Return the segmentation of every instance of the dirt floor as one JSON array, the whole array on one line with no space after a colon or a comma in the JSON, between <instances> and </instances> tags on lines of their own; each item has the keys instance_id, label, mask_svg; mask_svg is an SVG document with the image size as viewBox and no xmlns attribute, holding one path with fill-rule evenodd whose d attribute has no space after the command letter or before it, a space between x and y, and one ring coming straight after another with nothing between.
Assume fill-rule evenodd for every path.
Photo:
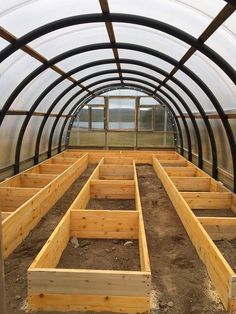
<instances>
[{"instance_id":1,"label":"dirt floor","mask_svg":"<svg viewBox=\"0 0 236 314\"><path fill-rule=\"evenodd\" d=\"M146 231L152 271L152 290L151 294L152 314L166 313L175 314L187 314L192 313L199 314L226 313L212 286L204 266L198 257L160 181L156 176L151 165L139 165L137 169ZM26 275L27 269L51 233L82 187L92 170L90 167L72 186L50 211L25 240L6 261L5 265L8 306L8 314L21 314L26 313L26 300L27 286ZM79 246L84 250L75 250L76 240L70 242L60 261L58 267L74 267L93 268L98 258L103 263L102 268L104 267L104 261L110 269L139 268L137 246L135 242L130 246L126 246L124 241L113 241L100 240L100 246L96 245L96 240L87 239L78 241ZM101 209L105 205L105 209L117 209L117 204L109 203L102 204L93 200L93 208ZM82 252L84 259L83 264L78 264L77 254ZM36 314L58 314L62 312L47 312L37 311ZM68 314L73 313L82 314L82 312L67 312ZM128 209L126 205L118 209ZM68 252L70 258L65 257Z\"/></svg>"}]
</instances>

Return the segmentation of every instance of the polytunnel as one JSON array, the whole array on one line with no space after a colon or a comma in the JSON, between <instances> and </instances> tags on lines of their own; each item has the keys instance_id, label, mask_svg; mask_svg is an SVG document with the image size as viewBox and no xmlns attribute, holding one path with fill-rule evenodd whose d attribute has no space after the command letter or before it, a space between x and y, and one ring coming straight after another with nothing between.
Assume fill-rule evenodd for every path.
<instances>
[{"instance_id":1,"label":"polytunnel","mask_svg":"<svg viewBox=\"0 0 236 314\"><path fill-rule=\"evenodd\" d=\"M93 313L225 313L236 310L236 142L235 75L236 29L235 0L211 0L204 1L176 0L119 0L57 0L3 0L0 6L1 87L0 101L0 210L2 223L0 229L1 266L0 313L56 313L89 311Z\"/></svg>"}]
</instances>

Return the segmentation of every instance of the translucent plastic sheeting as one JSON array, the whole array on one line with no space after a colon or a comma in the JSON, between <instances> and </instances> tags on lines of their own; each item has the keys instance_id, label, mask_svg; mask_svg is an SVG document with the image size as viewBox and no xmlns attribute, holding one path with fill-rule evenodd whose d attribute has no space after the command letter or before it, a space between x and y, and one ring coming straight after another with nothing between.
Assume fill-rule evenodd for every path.
<instances>
[{"instance_id":1,"label":"translucent plastic sheeting","mask_svg":"<svg viewBox=\"0 0 236 314\"><path fill-rule=\"evenodd\" d=\"M123 73L123 77L133 78L135 79L139 79L151 84L155 86L153 89L152 87L148 87L153 90L154 90L155 87L159 86L157 85L159 84L154 81L155 80L149 79L148 78L141 76L143 75L138 75L127 73ZM139 82L138 84L140 84ZM134 82L135 84L135 81Z\"/></svg>"},{"instance_id":2,"label":"translucent plastic sheeting","mask_svg":"<svg viewBox=\"0 0 236 314\"><path fill-rule=\"evenodd\" d=\"M68 114L74 105L78 104L79 106L80 100L82 100L85 95L88 95L88 92L86 91L84 91L71 102L69 103L64 112L64 114Z\"/></svg>"},{"instance_id":3,"label":"translucent plastic sheeting","mask_svg":"<svg viewBox=\"0 0 236 314\"><path fill-rule=\"evenodd\" d=\"M38 132L38 130L42 121L43 117L39 116L35 116L33 117L32 117L29 123L24 136L21 148L20 161L24 161L25 160L28 158L33 157L35 152L35 144Z\"/></svg>"},{"instance_id":4,"label":"translucent plastic sheeting","mask_svg":"<svg viewBox=\"0 0 236 314\"><path fill-rule=\"evenodd\" d=\"M127 69L129 69L142 72L145 74L151 75L160 80L163 80L165 77L162 75L158 73L157 72L142 66L141 66L130 64L121 63L121 66L122 70ZM146 77L144 77L142 78L146 80ZM153 83L155 82L153 81L152 81Z\"/></svg>"},{"instance_id":5,"label":"translucent plastic sheeting","mask_svg":"<svg viewBox=\"0 0 236 314\"><path fill-rule=\"evenodd\" d=\"M145 3L141 0L128 0L130 1L122 0L109 0L110 9L111 13L117 12L133 14L140 15L156 19L164 22L168 22L174 26L181 29L194 36L198 37L208 25L212 18L206 14L202 14L202 10L204 13L204 8L208 13L210 7L213 17L222 7L222 1L219 0L215 1L211 0L211 6L205 5L203 1L201 1L201 6L198 0L199 5L201 12L192 7L195 1L173 1L167 0L163 1L159 0L150 0Z\"/></svg>"},{"instance_id":6,"label":"translucent plastic sheeting","mask_svg":"<svg viewBox=\"0 0 236 314\"><path fill-rule=\"evenodd\" d=\"M111 84L113 85L114 84L121 84L121 83L120 79L117 79L117 81L114 81L105 83L101 83L97 85L92 88L91 87L91 91L94 91L99 88L104 87Z\"/></svg>"},{"instance_id":7,"label":"translucent plastic sheeting","mask_svg":"<svg viewBox=\"0 0 236 314\"><path fill-rule=\"evenodd\" d=\"M140 104L143 105L157 105L159 104L154 98L150 97L141 97L140 100Z\"/></svg>"},{"instance_id":8,"label":"translucent plastic sheeting","mask_svg":"<svg viewBox=\"0 0 236 314\"><path fill-rule=\"evenodd\" d=\"M190 119L186 119L190 133L191 141L191 145L192 153L198 154L198 145L196 137L196 134L194 129L193 124Z\"/></svg>"},{"instance_id":9,"label":"translucent plastic sheeting","mask_svg":"<svg viewBox=\"0 0 236 314\"><path fill-rule=\"evenodd\" d=\"M64 96L60 99L52 111L52 113L58 113L67 101L77 92L81 90L81 87L77 86L75 87L71 90ZM51 99L49 103L48 102L48 106L49 108L52 103L53 103L54 99ZM59 91L61 92L60 93L64 90L63 89Z\"/></svg>"},{"instance_id":10,"label":"translucent plastic sheeting","mask_svg":"<svg viewBox=\"0 0 236 314\"><path fill-rule=\"evenodd\" d=\"M55 117L49 117L44 127L44 129L41 137L40 146L40 152L42 153L48 150L48 143L49 137L51 130L53 124L55 120Z\"/></svg>"},{"instance_id":11,"label":"translucent plastic sheeting","mask_svg":"<svg viewBox=\"0 0 236 314\"><path fill-rule=\"evenodd\" d=\"M116 78L119 79L119 77L118 73L113 73L111 74L99 75L95 77L85 81L84 82L83 84L87 86L100 80L112 78ZM108 83L112 83L112 80L111 82L109 81Z\"/></svg>"},{"instance_id":12,"label":"translucent plastic sheeting","mask_svg":"<svg viewBox=\"0 0 236 314\"><path fill-rule=\"evenodd\" d=\"M117 67L115 63L114 64L100 65L92 67L89 68L81 71L76 74L75 74L72 76L78 80L79 80L88 75L92 74L96 74L98 72L108 70L117 70Z\"/></svg>"},{"instance_id":13,"label":"translucent plastic sheeting","mask_svg":"<svg viewBox=\"0 0 236 314\"><path fill-rule=\"evenodd\" d=\"M20 129L24 118L24 116L6 116L2 124L0 135L1 148L1 152L5 152L0 154L0 168L3 168L10 165L14 163L15 146L16 144L17 138L16 134L19 134Z\"/></svg>"},{"instance_id":14,"label":"translucent plastic sheeting","mask_svg":"<svg viewBox=\"0 0 236 314\"><path fill-rule=\"evenodd\" d=\"M207 45L219 54L219 55L224 57L224 58L232 67L236 68L236 60L235 56L236 46L236 18L234 14L231 19L235 20L232 22L233 26L232 30L224 27L219 27L209 38L206 42ZM223 38L223 42L222 44L222 40Z\"/></svg>"},{"instance_id":15,"label":"translucent plastic sheeting","mask_svg":"<svg viewBox=\"0 0 236 314\"><path fill-rule=\"evenodd\" d=\"M38 97L42 91L46 89L48 85L61 76L54 71L50 69L48 69L41 74L36 78L30 82L27 86L18 96L12 105L10 109L17 109L28 110L30 107Z\"/></svg>"},{"instance_id":16,"label":"translucent plastic sheeting","mask_svg":"<svg viewBox=\"0 0 236 314\"><path fill-rule=\"evenodd\" d=\"M235 108L235 102L236 92L235 87L233 83L220 68L215 65L212 61L208 59L199 52L198 52L193 56L186 62L186 66L187 66L200 78L204 81L214 94L224 109L230 109ZM185 80L183 84L186 84Z\"/></svg>"},{"instance_id":17,"label":"translucent plastic sheeting","mask_svg":"<svg viewBox=\"0 0 236 314\"><path fill-rule=\"evenodd\" d=\"M58 147L59 139L59 137L63 123L64 123L65 119L63 116L62 118L60 118L59 122L58 120L57 126L54 132L53 140L52 145L53 149L55 147Z\"/></svg>"},{"instance_id":18,"label":"translucent plastic sheeting","mask_svg":"<svg viewBox=\"0 0 236 314\"><path fill-rule=\"evenodd\" d=\"M204 109L208 111L208 110L213 111L215 110L213 105L210 100L201 88L191 79L184 73L182 71L178 71L174 76L184 83L185 86L188 87L197 98L200 103Z\"/></svg>"},{"instance_id":19,"label":"translucent plastic sheeting","mask_svg":"<svg viewBox=\"0 0 236 314\"><path fill-rule=\"evenodd\" d=\"M201 119L196 119L196 122L198 126L200 133L202 141L202 146L203 156L204 160L210 161L211 162L212 161L211 148L210 142L208 134L204 121Z\"/></svg>"},{"instance_id":20,"label":"translucent plastic sheeting","mask_svg":"<svg viewBox=\"0 0 236 314\"><path fill-rule=\"evenodd\" d=\"M155 66L159 67L168 72L169 72L173 69L173 65L151 55L144 53L132 50L122 49L118 49L119 54L120 58L125 58L132 59L145 62Z\"/></svg>"},{"instance_id":21,"label":"translucent plastic sheeting","mask_svg":"<svg viewBox=\"0 0 236 314\"><path fill-rule=\"evenodd\" d=\"M62 145L68 144L67 143L67 131L69 126L70 120L71 119L69 119L66 124L63 134L62 139Z\"/></svg>"},{"instance_id":22,"label":"translucent plastic sheeting","mask_svg":"<svg viewBox=\"0 0 236 314\"><path fill-rule=\"evenodd\" d=\"M114 59L114 57L113 53L111 49L99 49L101 50L90 51L79 54L66 59L56 64L61 67L66 71L68 71L74 68L85 64L91 62L98 60L110 59Z\"/></svg>"},{"instance_id":23,"label":"translucent plastic sheeting","mask_svg":"<svg viewBox=\"0 0 236 314\"><path fill-rule=\"evenodd\" d=\"M138 25L122 23L113 23L113 26L117 42L125 42L137 44L157 50L179 60L187 51L190 47L189 45L178 39L163 32L158 31L150 28Z\"/></svg>"},{"instance_id":24,"label":"translucent plastic sheeting","mask_svg":"<svg viewBox=\"0 0 236 314\"><path fill-rule=\"evenodd\" d=\"M1 15L1 22L2 26L6 28L10 31L15 33L15 35L20 36L36 28L52 21L70 16L83 14L96 13L100 13L101 11L99 1L95 0L71 0L67 1L49 0L42 0L38 1L32 0L27 1L25 0L8 0L6 1L1 1L1 5L0 9ZM26 16L27 18L27 24L26 21Z\"/></svg>"},{"instance_id":25,"label":"translucent plastic sheeting","mask_svg":"<svg viewBox=\"0 0 236 314\"><path fill-rule=\"evenodd\" d=\"M16 87L17 85L21 83L23 79L41 64L40 62L27 55L22 51L18 51L14 56L14 58L10 58L4 61L1 65L1 74L0 78L1 94L1 102L0 106L2 106L13 91Z\"/></svg>"},{"instance_id":26,"label":"translucent plastic sheeting","mask_svg":"<svg viewBox=\"0 0 236 314\"><path fill-rule=\"evenodd\" d=\"M186 112L186 111L180 100L171 92L165 87L163 85L160 89L160 91L163 91L171 97L176 104L177 102L177 104L180 108L182 112ZM172 105L172 101L168 100L169 105L171 103ZM160 93L161 97L162 96L164 95Z\"/></svg>"},{"instance_id":27,"label":"translucent plastic sheeting","mask_svg":"<svg viewBox=\"0 0 236 314\"><path fill-rule=\"evenodd\" d=\"M105 23L93 23L91 24L86 24L73 26L57 30L41 37L37 39L30 43L31 46L46 57L51 58L68 50L87 45L92 44L103 42L110 42L105 26Z\"/></svg>"},{"instance_id":28,"label":"translucent plastic sheeting","mask_svg":"<svg viewBox=\"0 0 236 314\"><path fill-rule=\"evenodd\" d=\"M167 97L165 96L161 93L157 92L157 95L160 95L166 102L173 110L176 114L179 114L177 110Z\"/></svg>"},{"instance_id":29,"label":"translucent plastic sheeting","mask_svg":"<svg viewBox=\"0 0 236 314\"><path fill-rule=\"evenodd\" d=\"M88 102L88 104L99 104L103 105L105 101L104 98L105 97L97 97Z\"/></svg>"},{"instance_id":30,"label":"translucent plastic sheeting","mask_svg":"<svg viewBox=\"0 0 236 314\"><path fill-rule=\"evenodd\" d=\"M37 111L46 112L50 106L60 93L68 87L72 85L72 81L71 83L69 80L65 80L59 84L48 93L46 97L44 97L37 108ZM78 89L74 88L74 93L76 89L77 90Z\"/></svg>"},{"instance_id":31,"label":"translucent plastic sheeting","mask_svg":"<svg viewBox=\"0 0 236 314\"><path fill-rule=\"evenodd\" d=\"M179 86L172 81L169 80L167 84L166 85L170 87L176 91L184 100L185 101L192 112L199 112L199 111L192 100L191 99ZM201 102L200 105L202 105ZM187 111L185 110L184 110L185 112ZM190 91L191 93L191 90Z\"/></svg>"},{"instance_id":32,"label":"translucent plastic sheeting","mask_svg":"<svg viewBox=\"0 0 236 314\"><path fill-rule=\"evenodd\" d=\"M145 96L146 94L137 90L122 89L121 87L121 89L117 89L115 90L109 91L103 94L103 95L108 96Z\"/></svg>"}]
</instances>

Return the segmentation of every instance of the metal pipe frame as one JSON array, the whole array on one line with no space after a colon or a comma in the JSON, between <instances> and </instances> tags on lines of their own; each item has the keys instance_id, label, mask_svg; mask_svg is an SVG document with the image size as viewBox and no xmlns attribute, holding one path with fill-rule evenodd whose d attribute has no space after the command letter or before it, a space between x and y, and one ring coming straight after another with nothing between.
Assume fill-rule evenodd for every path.
<instances>
[{"instance_id":1,"label":"metal pipe frame","mask_svg":"<svg viewBox=\"0 0 236 314\"><path fill-rule=\"evenodd\" d=\"M208 134L211 146L212 158L212 175L215 179L217 176L217 155L216 146L212 129L208 119L207 118L205 112L200 104L197 99L188 88L187 88L177 79L173 77L170 80L180 87L190 98L193 102L199 111L202 117L206 127ZM39 150L40 141L44 126L51 112L55 106L58 101L66 94L64 90L57 98L49 108L45 115L45 116L40 126L36 142L35 155L35 164L39 163L38 162ZM119 59L121 64L133 64L151 69L152 70L163 75L167 76L169 73L161 69L148 63L130 59L123 59ZM84 65L71 70L70 73L76 73L82 69L87 68L98 65L105 64L116 63L116 60L112 59L108 59L104 60L101 60L88 63ZM67 88L69 92L73 87L71 88Z\"/></svg>"},{"instance_id":2,"label":"metal pipe frame","mask_svg":"<svg viewBox=\"0 0 236 314\"><path fill-rule=\"evenodd\" d=\"M234 69L216 53L206 45L199 42L195 38L176 28L167 24L147 18L143 17L126 14L90 14L86 15L78 16L63 19L47 24L23 36L5 48L0 55L0 60L3 60L29 42L43 35L55 30L77 24L99 22L119 22L132 23L155 29L169 34L189 44L204 54L219 66L231 79L234 83L236 81ZM234 179L235 177L235 171L236 159L235 154L236 150L235 145L235 141L232 130L222 107L220 106L221 115L219 114L222 119L222 122L225 128L229 141L233 160L234 172ZM218 101L215 97L211 95L211 100ZM4 119L4 111L2 111L3 117Z\"/></svg>"}]
</instances>

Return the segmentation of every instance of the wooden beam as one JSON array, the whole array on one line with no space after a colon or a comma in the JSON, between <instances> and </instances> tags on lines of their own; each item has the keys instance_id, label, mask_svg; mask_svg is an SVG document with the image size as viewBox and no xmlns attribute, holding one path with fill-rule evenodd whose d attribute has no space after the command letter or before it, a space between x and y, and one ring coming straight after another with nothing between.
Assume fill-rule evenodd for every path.
<instances>
[{"instance_id":1,"label":"wooden beam","mask_svg":"<svg viewBox=\"0 0 236 314\"><path fill-rule=\"evenodd\" d=\"M134 173L133 166L129 165L118 165L120 166L115 165L111 165L105 164L107 165L101 165L99 169L99 178L103 180L133 180L134 178Z\"/></svg>"},{"instance_id":2,"label":"wooden beam","mask_svg":"<svg viewBox=\"0 0 236 314\"><path fill-rule=\"evenodd\" d=\"M209 178L201 177L171 177L171 179L173 183L179 191L190 191L203 192L210 191L211 180L210 176Z\"/></svg>"},{"instance_id":3,"label":"wooden beam","mask_svg":"<svg viewBox=\"0 0 236 314\"><path fill-rule=\"evenodd\" d=\"M135 185L134 180L91 180L90 187L91 198L100 198L119 199L134 199L135 197Z\"/></svg>"},{"instance_id":4,"label":"wooden beam","mask_svg":"<svg viewBox=\"0 0 236 314\"><path fill-rule=\"evenodd\" d=\"M231 210L232 202L232 193L228 192L182 192L181 194L192 210L193 209L227 209Z\"/></svg>"},{"instance_id":5,"label":"wooden beam","mask_svg":"<svg viewBox=\"0 0 236 314\"><path fill-rule=\"evenodd\" d=\"M164 167L164 169L166 172L168 176L173 177L195 177L197 173L197 169L196 169L193 167Z\"/></svg>"},{"instance_id":6,"label":"wooden beam","mask_svg":"<svg viewBox=\"0 0 236 314\"><path fill-rule=\"evenodd\" d=\"M134 211L106 210L80 210L72 209L71 214L70 235L75 236L79 238L95 238L118 239L137 239L140 237L138 235L139 229L138 212Z\"/></svg>"},{"instance_id":7,"label":"wooden beam","mask_svg":"<svg viewBox=\"0 0 236 314\"><path fill-rule=\"evenodd\" d=\"M225 239L230 240L236 237L236 217L198 217L199 222L203 225L205 229L214 241L215 240L220 240Z\"/></svg>"}]
</instances>

